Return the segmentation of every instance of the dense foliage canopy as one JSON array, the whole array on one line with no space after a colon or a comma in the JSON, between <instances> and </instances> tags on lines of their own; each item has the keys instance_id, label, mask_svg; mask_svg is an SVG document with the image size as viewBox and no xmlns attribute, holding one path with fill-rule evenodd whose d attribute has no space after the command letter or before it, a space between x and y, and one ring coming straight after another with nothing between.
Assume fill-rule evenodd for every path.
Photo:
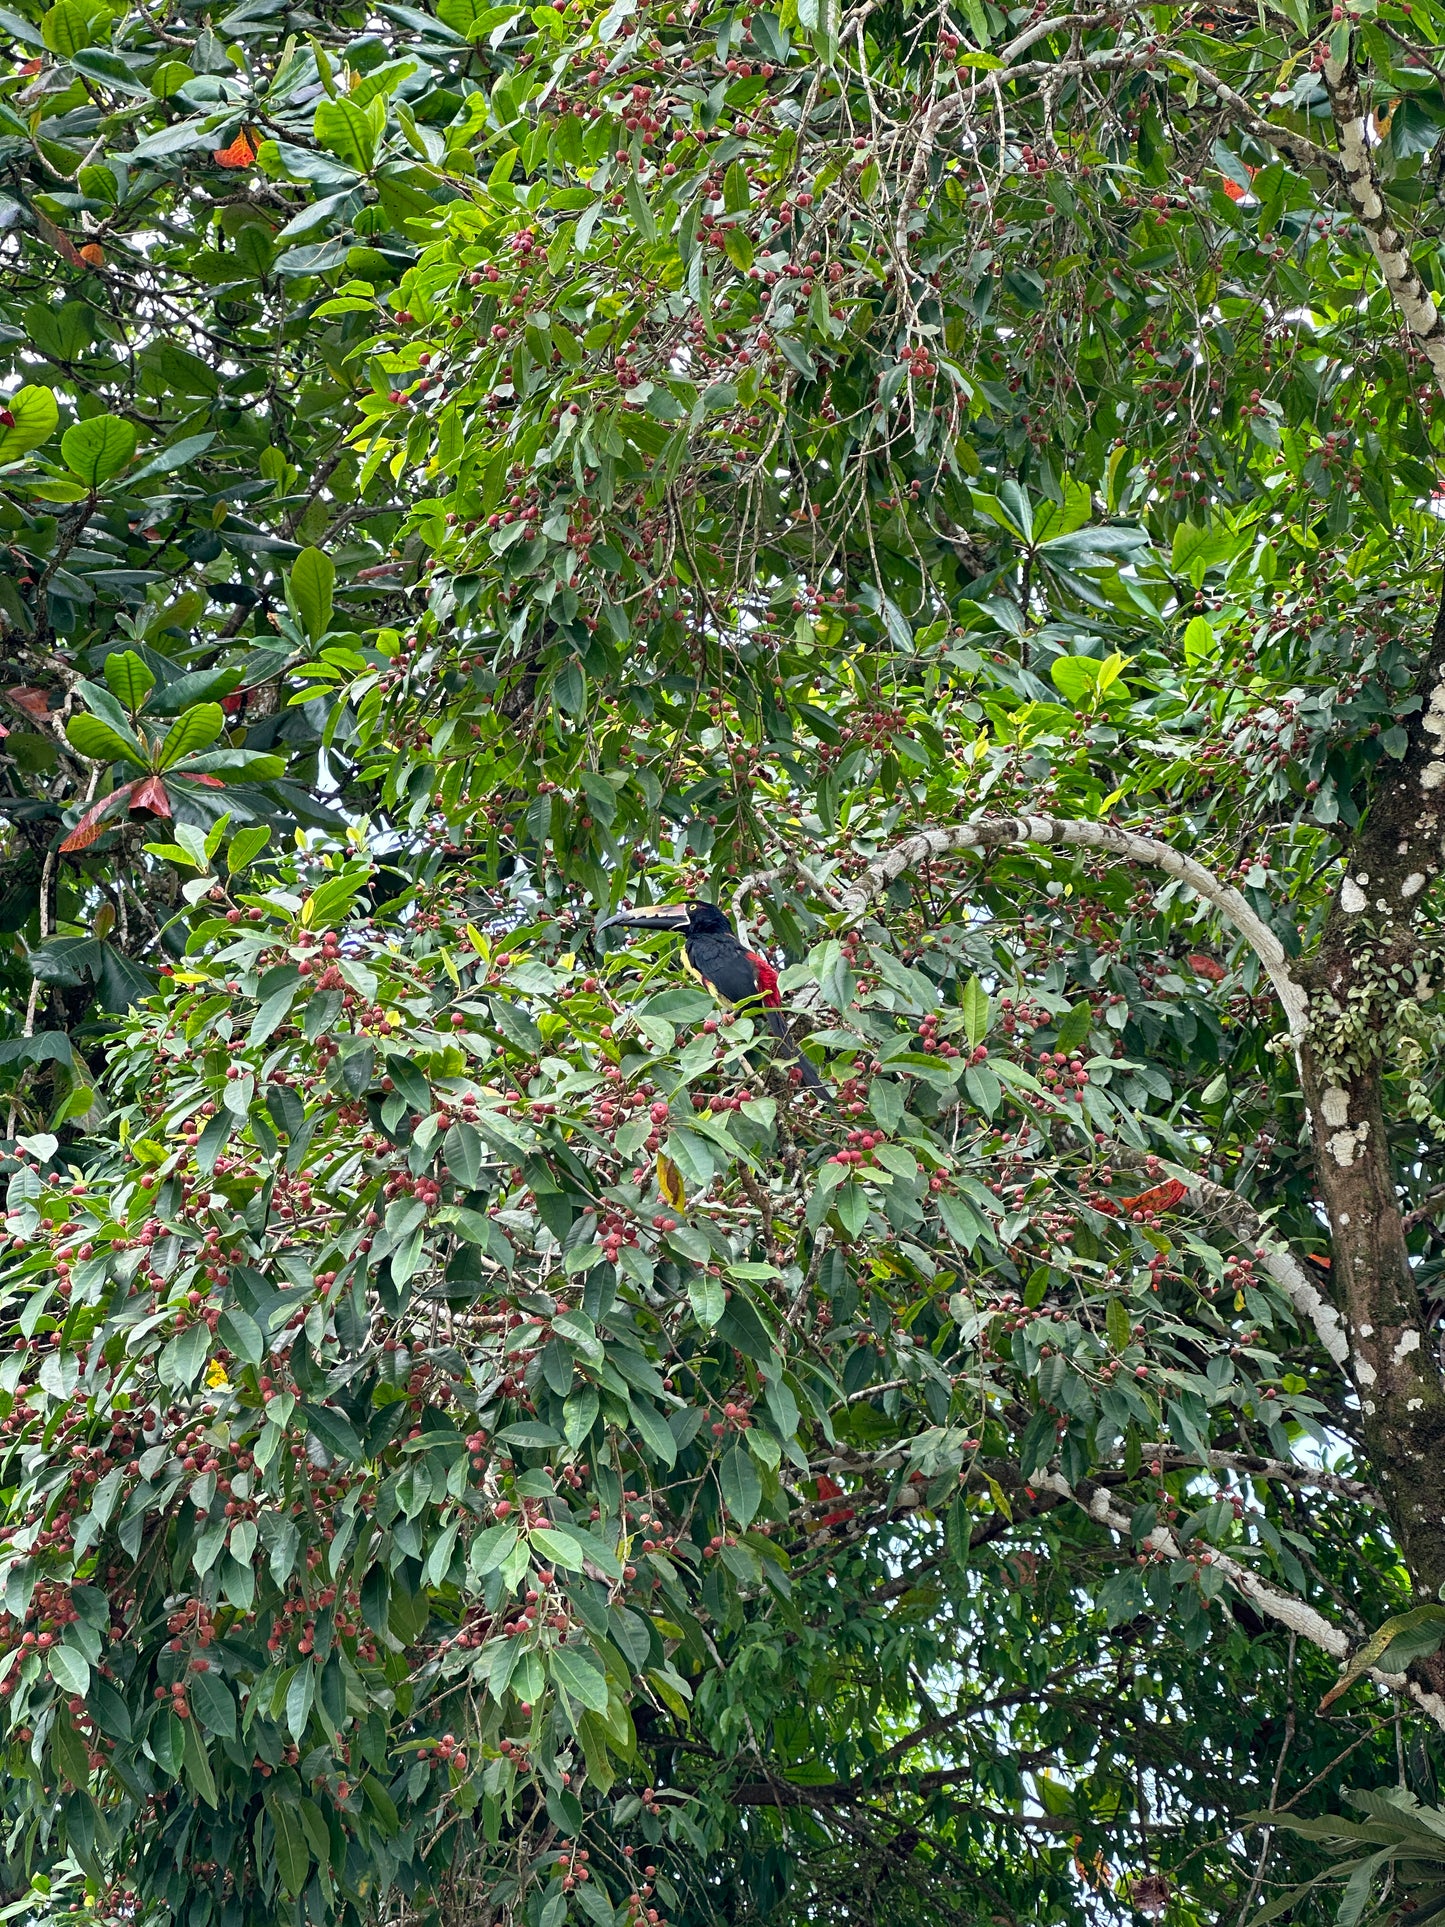
<instances>
[{"instance_id":1,"label":"dense foliage canopy","mask_svg":"<svg viewBox=\"0 0 1445 1927\"><path fill-rule=\"evenodd\" d=\"M1430 0L1226 7L571 0L541 5L14 0L0 10L0 523L0 1104L5 1105L0 1408L0 1661L5 1891L17 1915L211 1927L414 1921L697 1927L709 1922L1246 1921L1278 1901L1325 1920L1343 1848L1346 1919L1445 1891L1429 1847L1445 1700L1445 1391L1439 1368L1440 786L1445 767L1445 618L1437 619L1445 13ZM680 974L677 939L594 928L622 902L716 900L773 962L821 1093L749 1010L720 1010Z\"/></svg>"}]
</instances>

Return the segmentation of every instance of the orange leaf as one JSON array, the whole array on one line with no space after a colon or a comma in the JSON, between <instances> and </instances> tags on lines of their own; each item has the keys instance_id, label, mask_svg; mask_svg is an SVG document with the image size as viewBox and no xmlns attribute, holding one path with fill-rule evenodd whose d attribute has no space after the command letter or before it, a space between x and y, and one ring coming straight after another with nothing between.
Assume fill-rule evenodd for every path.
<instances>
[{"instance_id":1,"label":"orange leaf","mask_svg":"<svg viewBox=\"0 0 1445 1927\"><path fill-rule=\"evenodd\" d=\"M1131 1211L1137 1210L1152 1213L1170 1209L1186 1196L1188 1186L1178 1179L1170 1179L1136 1196L1122 1198L1122 1206Z\"/></svg>"},{"instance_id":2,"label":"orange leaf","mask_svg":"<svg viewBox=\"0 0 1445 1927\"><path fill-rule=\"evenodd\" d=\"M236 169L248 168L254 164L255 154L243 127L229 147L213 151L213 159L221 168Z\"/></svg>"},{"instance_id":3,"label":"orange leaf","mask_svg":"<svg viewBox=\"0 0 1445 1927\"><path fill-rule=\"evenodd\" d=\"M97 842L103 832L103 819L119 802L132 797L139 784L131 784L113 792L83 815L74 829L59 846L60 853L71 853L85 849Z\"/></svg>"}]
</instances>

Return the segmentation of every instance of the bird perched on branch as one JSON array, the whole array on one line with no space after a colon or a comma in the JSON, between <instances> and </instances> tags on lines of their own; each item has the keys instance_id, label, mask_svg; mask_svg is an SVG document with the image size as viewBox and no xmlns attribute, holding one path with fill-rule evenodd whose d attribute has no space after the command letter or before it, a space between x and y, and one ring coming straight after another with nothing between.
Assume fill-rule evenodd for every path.
<instances>
[{"instance_id":1,"label":"bird perched on branch","mask_svg":"<svg viewBox=\"0 0 1445 1927\"><path fill-rule=\"evenodd\" d=\"M777 972L764 957L743 947L725 914L710 902L691 900L678 904L658 904L620 911L598 922L597 930L618 926L654 931L675 931L684 934L683 963L686 971L704 985L717 1000L748 1013L747 1007L754 1005L789 1057L797 1060L804 1085L822 1090L822 1081L792 1036L782 1009Z\"/></svg>"}]
</instances>

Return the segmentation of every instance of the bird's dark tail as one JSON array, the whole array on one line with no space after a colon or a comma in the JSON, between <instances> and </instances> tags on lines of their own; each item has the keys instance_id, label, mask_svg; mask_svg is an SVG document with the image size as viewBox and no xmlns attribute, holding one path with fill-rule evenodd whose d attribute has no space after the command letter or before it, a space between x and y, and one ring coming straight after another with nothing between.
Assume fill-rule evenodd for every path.
<instances>
[{"instance_id":1,"label":"bird's dark tail","mask_svg":"<svg viewBox=\"0 0 1445 1927\"><path fill-rule=\"evenodd\" d=\"M777 1009L769 1007L764 1011L769 1027L784 1048L783 1053L786 1060L795 1061L800 1067L804 1086L818 1090L828 1095L826 1086L812 1064L795 1039L784 1013Z\"/></svg>"}]
</instances>

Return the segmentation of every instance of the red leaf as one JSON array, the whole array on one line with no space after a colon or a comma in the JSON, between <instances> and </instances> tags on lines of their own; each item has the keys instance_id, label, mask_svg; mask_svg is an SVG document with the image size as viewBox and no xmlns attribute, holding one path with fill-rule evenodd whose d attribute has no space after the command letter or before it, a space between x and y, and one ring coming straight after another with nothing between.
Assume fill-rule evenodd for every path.
<instances>
[{"instance_id":1,"label":"red leaf","mask_svg":"<svg viewBox=\"0 0 1445 1927\"><path fill-rule=\"evenodd\" d=\"M88 848L97 841L103 832L102 819L122 800L132 797L139 784L131 784L115 791L84 814L74 829L59 846L60 853L70 853Z\"/></svg>"},{"instance_id":2,"label":"red leaf","mask_svg":"<svg viewBox=\"0 0 1445 1927\"><path fill-rule=\"evenodd\" d=\"M173 812L167 791L160 777L154 774L132 785L129 807L131 811L146 810L168 819L172 818Z\"/></svg>"},{"instance_id":3,"label":"red leaf","mask_svg":"<svg viewBox=\"0 0 1445 1927\"><path fill-rule=\"evenodd\" d=\"M222 779L207 773L189 773L181 772L186 775L186 780L211 788L222 789L226 786Z\"/></svg>"},{"instance_id":4,"label":"red leaf","mask_svg":"<svg viewBox=\"0 0 1445 1927\"><path fill-rule=\"evenodd\" d=\"M1123 1198L1121 1202L1127 1210L1155 1213L1171 1208L1186 1196L1188 1186L1178 1179L1170 1179L1136 1196Z\"/></svg>"}]
</instances>

